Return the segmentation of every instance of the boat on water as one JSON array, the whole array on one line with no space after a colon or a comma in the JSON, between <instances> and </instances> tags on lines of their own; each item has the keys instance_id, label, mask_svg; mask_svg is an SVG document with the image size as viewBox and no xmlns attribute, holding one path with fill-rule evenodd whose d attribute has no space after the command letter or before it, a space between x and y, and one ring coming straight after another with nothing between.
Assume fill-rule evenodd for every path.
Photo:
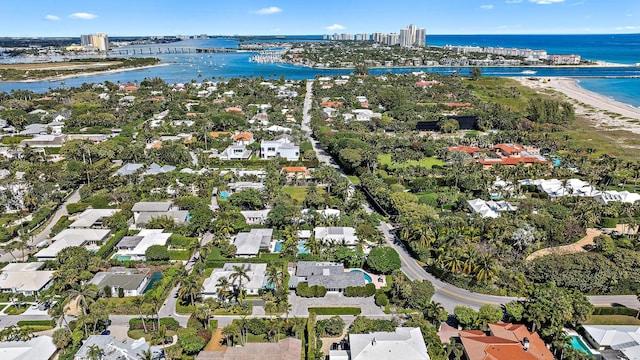
<instances>
[{"instance_id":1,"label":"boat on water","mask_svg":"<svg viewBox=\"0 0 640 360\"><path fill-rule=\"evenodd\" d=\"M525 70L521 72L521 74L528 75L532 75L537 73L537 71L533 70Z\"/></svg>"}]
</instances>

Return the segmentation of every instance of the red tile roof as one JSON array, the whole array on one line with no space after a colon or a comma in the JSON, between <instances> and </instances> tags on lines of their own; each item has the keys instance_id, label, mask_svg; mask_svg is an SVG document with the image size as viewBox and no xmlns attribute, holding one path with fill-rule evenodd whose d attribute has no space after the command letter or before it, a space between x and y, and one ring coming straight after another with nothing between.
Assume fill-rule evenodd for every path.
<instances>
[{"instance_id":1,"label":"red tile roof","mask_svg":"<svg viewBox=\"0 0 640 360\"><path fill-rule=\"evenodd\" d=\"M454 147L449 147L449 151L453 152L455 151L459 151L464 152L470 154L478 153L483 151L483 149L477 147L463 146L456 146Z\"/></svg>"},{"instance_id":2,"label":"red tile roof","mask_svg":"<svg viewBox=\"0 0 640 360\"><path fill-rule=\"evenodd\" d=\"M243 132L236 134L234 137L234 141L249 141L253 138L253 134L249 132Z\"/></svg>"},{"instance_id":3,"label":"red tile roof","mask_svg":"<svg viewBox=\"0 0 640 360\"><path fill-rule=\"evenodd\" d=\"M319 104L323 107L339 108L339 107L343 106L343 102L339 101L324 101Z\"/></svg>"},{"instance_id":4,"label":"red tile roof","mask_svg":"<svg viewBox=\"0 0 640 360\"><path fill-rule=\"evenodd\" d=\"M553 360L553 356L537 333L530 333L524 325L518 325L501 323L499 324L489 324L491 335L487 335L480 331L460 331L460 337L464 347L468 360L510 360L514 359L523 360ZM523 343L524 338L529 339L529 346L528 350L524 350Z\"/></svg>"},{"instance_id":5,"label":"red tile roof","mask_svg":"<svg viewBox=\"0 0 640 360\"><path fill-rule=\"evenodd\" d=\"M507 155L511 155L515 153L520 153L525 150L524 149L521 145L517 144L496 144L498 145L494 145L494 149L498 149L500 150Z\"/></svg>"}]
</instances>

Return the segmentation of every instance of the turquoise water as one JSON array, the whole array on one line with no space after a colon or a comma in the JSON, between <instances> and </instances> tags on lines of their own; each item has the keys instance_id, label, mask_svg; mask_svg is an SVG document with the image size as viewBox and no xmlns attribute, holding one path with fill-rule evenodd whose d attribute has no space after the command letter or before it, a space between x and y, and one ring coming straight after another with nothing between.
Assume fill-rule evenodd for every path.
<instances>
[{"instance_id":1,"label":"turquoise water","mask_svg":"<svg viewBox=\"0 0 640 360\"><path fill-rule=\"evenodd\" d=\"M354 269L349 272L356 272L363 273L365 280L367 283L371 283L372 282L372 278L366 273L358 269Z\"/></svg>"},{"instance_id":2,"label":"turquoise water","mask_svg":"<svg viewBox=\"0 0 640 360\"><path fill-rule=\"evenodd\" d=\"M220 198L223 199L228 199L229 195L230 194L226 191L221 191L220 194Z\"/></svg>"},{"instance_id":3,"label":"turquoise water","mask_svg":"<svg viewBox=\"0 0 640 360\"><path fill-rule=\"evenodd\" d=\"M571 345L573 348L589 355L593 355L589 349L585 343L577 336L570 336L570 341Z\"/></svg>"},{"instance_id":4,"label":"turquoise water","mask_svg":"<svg viewBox=\"0 0 640 360\"><path fill-rule=\"evenodd\" d=\"M306 242L302 241L298 241L298 250L297 255L304 254L309 254L309 251L305 248ZM282 251L283 243L282 241L277 241L275 244L273 253L278 253Z\"/></svg>"},{"instance_id":5,"label":"turquoise water","mask_svg":"<svg viewBox=\"0 0 640 360\"><path fill-rule=\"evenodd\" d=\"M116 260L121 261L129 261L131 260L131 256L129 256L117 255L115 258Z\"/></svg>"},{"instance_id":6,"label":"turquoise water","mask_svg":"<svg viewBox=\"0 0 640 360\"><path fill-rule=\"evenodd\" d=\"M151 54L169 65L140 70L80 77L58 81L43 81L28 83L0 82L0 91L8 92L14 89L25 89L37 92L45 92L51 88L77 86L87 83L110 81L114 83L140 81L146 78L159 77L170 83L189 82L193 79L197 81L245 76L262 76L269 80L284 76L291 79L309 79L317 76L340 75L349 74L352 70L334 70L314 69L284 64L258 64L248 62L253 52L202 54L195 54L195 48L220 47L234 48L239 44L236 40L216 38L207 40L191 40L153 46L154 51L159 47L164 51L178 49L192 53ZM427 44L441 46L445 44L513 47L537 49L545 49L551 54L580 54L584 59L599 60L623 64L633 64L640 63L640 34L615 35L427 35ZM536 77L552 76L576 77L580 79L580 85L587 89L640 108L640 67L633 67L589 68L562 67L556 68L537 68ZM415 68L411 69L372 69L371 73L375 75L389 72L400 73L420 70L444 74L459 73L466 76L470 69L461 68ZM521 73L527 68L500 68L482 68L484 76L528 76ZM136 49L139 53L130 56L150 56L148 52L149 46L135 46L128 49ZM141 48L148 53L139 55ZM127 56L116 53L112 56Z\"/></svg>"},{"instance_id":7,"label":"turquoise water","mask_svg":"<svg viewBox=\"0 0 640 360\"><path fill-rule=\"evenodd\" d=\"M154 284L158 281L160 281L163 277L162 273L160 272L154 272L149 279L149 283L147 285L143 293L145 293L151 289L152 289Z\"/></svg>"}]
</instances>

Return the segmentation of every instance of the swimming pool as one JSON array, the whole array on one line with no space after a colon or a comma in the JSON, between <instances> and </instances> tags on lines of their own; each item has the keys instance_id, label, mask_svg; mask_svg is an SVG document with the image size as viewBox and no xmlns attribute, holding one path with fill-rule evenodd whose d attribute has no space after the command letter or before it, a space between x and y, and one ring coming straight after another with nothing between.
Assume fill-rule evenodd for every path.
<instances>
[{"instance_id":1,"label":"swimming pool","mask_svg":"<svg viewBox=\"0 0 640 360\"><path fill-rule=\"evenodd\" d=\"M304 241L299 241L298 244L298 250L297 255L304 254L309 254L309 251L305 248L306 242ZM273 252L276 253L280 253L282 250L283 245L283 241L277 241L274 246L274 248Z\"/></svg>"},{"instance_id":2,"label":"swimming pool","mask_svg":"<svg viewBox=\"0 0 640 360\"><path fill-rule=\"evenodd\" d=\"M228 199L230 195L229 192L225 191L221 191L220 194L220 198L223 199Z\"/></svg>"},{"instance_id":3,"label":"swimming pool","mask_svg":"<svg viewBox=\"0 0 640 360\"><path fill-rule=\"evenodd\" d=\"M363 273L365 280L368 283L372 283L372 278L366 273L358 269L354 269L349 272L358 272Z\"/></svg>"},{"instance_id":4,"label":"swimming pool","mask_svg":"<svg viewBox=\"0 0 640 360\"><path fill-rule=\"evenodd\" d=\"M588 355L593 355L589 348L588 347L579 336L572 335L574 336L570 336L570 343L573 348L582 352Z\"/></svg>"}]
</instances>

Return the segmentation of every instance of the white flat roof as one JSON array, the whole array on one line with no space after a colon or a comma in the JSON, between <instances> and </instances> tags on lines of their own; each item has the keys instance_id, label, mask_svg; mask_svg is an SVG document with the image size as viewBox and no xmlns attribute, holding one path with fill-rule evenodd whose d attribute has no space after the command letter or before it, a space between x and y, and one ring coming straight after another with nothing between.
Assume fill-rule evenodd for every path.
<instances>
[{"instance_id":1,"label":"white flat roof","mask_svg":"<svg viewBox=\"0 0 640 360\"><path fill-rule=\"evenodd\" d=\"M119 209L87 209L75 218L77 219L68 227L73 228L89 228L94 225L95 222L105 217L109 217L120 211Z\"/></svg>"},{"instance_id":2,"label":"white flat roof","mask_svg":"<svg viewBox=\"0 0 640 360\"><path fill-rule=\"evenodd\" d=\"M129 255L144 256L147 249L154 245L166 245L167 242L172 233L164 233L162 229L144 229L139 232L136 236L144 237L132 250L122 249L118 250L117 254L125 256Z\"/></svg>"}]
</instances>

